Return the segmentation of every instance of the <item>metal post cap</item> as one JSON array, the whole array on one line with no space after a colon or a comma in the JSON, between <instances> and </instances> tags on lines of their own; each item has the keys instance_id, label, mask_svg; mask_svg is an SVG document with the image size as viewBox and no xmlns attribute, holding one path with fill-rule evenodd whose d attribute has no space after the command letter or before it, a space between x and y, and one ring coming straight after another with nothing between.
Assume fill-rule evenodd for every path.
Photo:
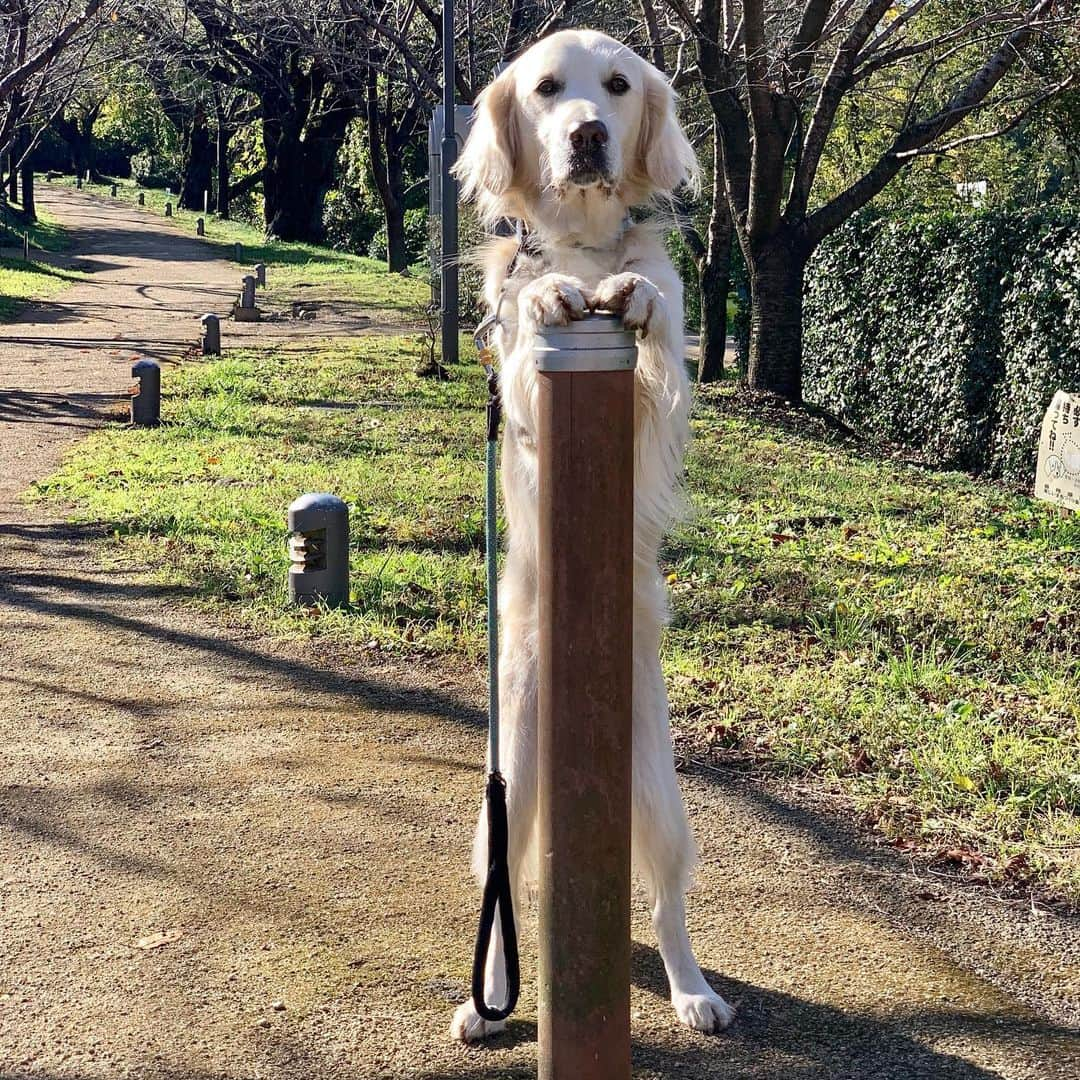
<instances>
[{"instance_id":1,"label":"metal post cap","mask_svg":"<svg viewBox=\"0 0 1080 1080\"><path fill-rule=\"evenodd\" d=\"M149 372L160 370L160 366L156 361L148 359L141 359L133 364L131 371L132 375L140 376Z\"/></svg>"},{"instance_id":2,"label":"metal post cap","mask_svg":"<svg viewBox=\"0 0 1080 1080\"><path fill-rule=\"evenodd\" d=\"M347 509L347 504L339 497L330 493L306 493L293 501L289 507L290 512L312 509L321 509L325 510L338 509Z\"/></svg>"},{"instance_id":3,"label":"metal post cap","mask_svg":"<svg viewBox=\"0 0 1080 1080\"><path fill-rule=\"evenodd\" d=\"M565 326L544 326L537 330L533 347L533 359L538 370L551 372L570 371L609 371L632 370L636 367L637 349L635 332L625 326L620 316L607 313L592 313L580 320L576 320Z\"/></svg>"},{"instance_id":4,"label":"metal post cap","mask_svg":"<svg viewBox=\"0 0 1080 1080\"><path fill-rule=\"evenodd\" d=\"M288 508L288 519L290 530L303 529L311 519L348 515L348 505L340 498L330 493L306 493L293 501Z\"/></svg>"}]
</instances>

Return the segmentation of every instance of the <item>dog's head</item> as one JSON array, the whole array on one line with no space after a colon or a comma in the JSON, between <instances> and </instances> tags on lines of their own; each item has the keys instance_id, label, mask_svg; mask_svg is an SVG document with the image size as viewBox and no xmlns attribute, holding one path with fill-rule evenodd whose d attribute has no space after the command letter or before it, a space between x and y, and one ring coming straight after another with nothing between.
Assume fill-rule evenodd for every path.
<instances>
[{"instance_id":1,"label":"dog's head","mask_svg":"<svg viewBox=\"0 0 1080 1080\"><path fill-rule=\"evenodd\" d=\"M543 39L519 57L481 94L469 138L456 167L466 198L476 198L485 218L525 217L543 201L564 200L575 192L598 191L631 207L697 178L697 158L678 122L673 90L660 72L625 46L597 31L564 31Z\"/></svg>"}]
</instances>

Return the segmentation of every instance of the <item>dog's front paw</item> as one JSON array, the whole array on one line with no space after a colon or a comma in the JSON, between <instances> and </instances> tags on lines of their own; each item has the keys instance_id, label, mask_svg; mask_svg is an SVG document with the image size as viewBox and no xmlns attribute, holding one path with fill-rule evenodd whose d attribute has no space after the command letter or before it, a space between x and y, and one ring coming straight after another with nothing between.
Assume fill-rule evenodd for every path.
<instances>
[{"instance_id":1,"label":"dog's front paw","mask_svg":"<svg viewBox=\"0 0 1080 1080\"><path fill-rule=\"evenodd\" d=\"M702 993L673 993L672 1002L679 1020L685 1025L700 1032L713 1033L722 1030L730 1024L734 1016L734 1009L730 1006L715 992L709 990Z\"/></svg>"},{"instance_id":2,"label":"dog's front paw","mask_svg":"<svg viewBox=\"0 0 1080 1080\"><path fill-rule=\"evenodd\" d=\"M523 288L519 297L520 310L523 318L541 326L568 325L570 321L582 319L589 309L589 301L583 282L573 277L551 273L542 276Z\"/></svg>"},{"instance_id":3,"label":"dog's front paw","mask_svg":"<svg viewBox=\"0 0 1080 1080\"><path fill-rule=\"evenodd\" d=\"M627 272L611 276L601 281L596 290L593 299L593 307L622 315L624 325L645 335L649 332L652 322L661 302L660 293L654 284L638 274Z\"/></svg>"},{"instance_id":4,"label":"dog's front paw","mask_svg":"<svg viewBox=\"0 0 1080 1080\"><path fill-rule=\"evenodd\" d=\"M467 1043L475 1043L505 1030L506 1021L487 1021L477 1013L471 997L456 1009L450 1028L450 1034L453 1039Z\"/></svg>"}]
</instances>

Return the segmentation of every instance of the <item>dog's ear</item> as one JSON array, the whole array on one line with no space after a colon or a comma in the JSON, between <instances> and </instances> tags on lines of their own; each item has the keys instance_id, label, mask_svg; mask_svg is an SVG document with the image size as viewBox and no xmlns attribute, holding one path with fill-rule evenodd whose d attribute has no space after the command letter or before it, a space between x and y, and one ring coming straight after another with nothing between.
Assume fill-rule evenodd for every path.
<instances>
[{"instance_id":1,"label":"dog's ear","mask_svg":"<svg viewBox=\"0 0 1080 1080\"><path fill-rule=\"evenodd\" d=\"M684 133L678 119L676 107L676 95L664 76L650 64L643 64L645 71L645 93L638 147L638 171L644 177L654 193L669 194L684 183L696 188L699 181L700 169L696 154Z\"/></svg>"},{"instance_id":2,"label":"dog's ear","mask_svg":"<svg viewBox=\"0 0 1080 1080\"><path fill-rule=\"evenodd\" d=\"M473 122L467 141L453 171L462 183L462 198L479 200L482 209L495 203L511 189L518 171L520 154L520 127L518 119L513 77L507 71L502 74L483 91L477 100Z\"/></svg>"}]
</instances>

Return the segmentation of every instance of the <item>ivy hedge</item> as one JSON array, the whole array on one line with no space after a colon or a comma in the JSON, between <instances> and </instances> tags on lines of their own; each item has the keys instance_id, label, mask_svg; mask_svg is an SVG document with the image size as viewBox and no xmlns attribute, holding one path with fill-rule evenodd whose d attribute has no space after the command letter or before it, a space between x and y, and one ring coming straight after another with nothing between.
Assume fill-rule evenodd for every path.
<instances>
[{"instance_id":1,"label":"ivy hedge","mask_svg":"<svg viewBox=\"0 0 1080 1080\"><path fill-rule=\"evenodd\" d=\"M1080 216L1059 211L1021 214L989 211L919 217L905 220L865 218L851 222L821 245L808 267L804 319L804 396L869 435L916 448L932 464L975 471L1025 485L1033 480L1039 429L1044 412L1057 388L1080 392Z\"/></svg>"}]
</instances>

